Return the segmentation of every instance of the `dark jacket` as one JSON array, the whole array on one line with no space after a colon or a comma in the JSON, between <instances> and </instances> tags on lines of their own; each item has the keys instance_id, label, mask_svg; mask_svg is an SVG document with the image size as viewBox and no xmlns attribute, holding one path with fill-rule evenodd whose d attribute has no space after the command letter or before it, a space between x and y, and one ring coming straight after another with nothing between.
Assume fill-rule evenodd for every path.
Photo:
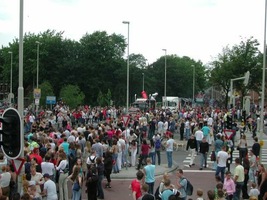
<instances>
[{"instance_id":1,"label":"dark jacket","mask_svg":"<svg viewBox=\"0 0 267 200\"><path fill-rule=\"evenodd\" d=\"M204 154L209 152L209 143L207 142L201 142L200 145L200 153Z\"/></svg>"},{"instance_id":2,"label":"dark jacket","mask_svg":"<svg viewBox=\"0 0 267 200\"><path fill-rule=\"evenodd\" d=\"M194 139L191 138L189 139L188 140L186 149L187 151L190 146L190 149L196 149L197 151L197 142L195 138Z\"/></svg>"}]
</instances>

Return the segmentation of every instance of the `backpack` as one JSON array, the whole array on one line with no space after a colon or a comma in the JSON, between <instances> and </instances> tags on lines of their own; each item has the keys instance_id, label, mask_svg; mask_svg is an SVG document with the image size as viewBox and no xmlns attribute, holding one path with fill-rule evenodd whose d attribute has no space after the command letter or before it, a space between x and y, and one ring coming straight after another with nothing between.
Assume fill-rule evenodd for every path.
<instances>
[{"instance_id":1,"label":"backpack","mask_svg":"<svg viewBox=\"0 0 267 200\"><path fill-rule=\"evenodd\" d=\"M155 144L155 149L160 149L161 147L161 140L160 139L156 139Z\"/></svg>"},{"instance_id":2,"label":"backpack","mask_svg":"<svg viewBox=\"0 0 267 200\"><path fill-rule=\"evenodd\" d=\"M187 185L185 189L186 194L189 196L191 196L193 193L193 186L189 180L185 178L182 178L187 180Z\"/></svg>"}]
</instances>

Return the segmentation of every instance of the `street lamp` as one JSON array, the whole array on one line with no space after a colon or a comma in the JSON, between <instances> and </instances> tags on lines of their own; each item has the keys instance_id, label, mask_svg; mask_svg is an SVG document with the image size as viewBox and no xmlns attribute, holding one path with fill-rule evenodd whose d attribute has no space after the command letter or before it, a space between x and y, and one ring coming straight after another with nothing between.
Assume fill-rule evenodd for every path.
<instances>
[{"instance_id":1,"label":"street lamp","mask_svg":"<svg viewBox=\"0 0 267 200\"><path fill-rule=\"evenodd\" d=\"M10 69L11 67L10 72L10 88L9 101L10 105L12 102L13 95L11 94L13 94L12 91L12 72L13 68L12 70L13 66L12 68L13 64L13 52L11 51L7 52L11 55L11 64Z\"/></svg>"},{"instance_id":2,"label":"street lamp","mask_svg":"<svg viewBox=\"0 0 267 200\"><path fill-rule=\"evenodd\" d=\"M262 143L263 136L264 118L264 106L265 88L265 83L266 59L266 30L267 12L267 0L265 0L265 12L264 29L264 53L263 60L262 77L262 83L261 104L260 121L260 143ZM261 147L260 150L260 163L262 159L262 148L264 147Z\"/></svg>"},{"instance_id":3,"label":"street lamp","mask_svg":"<svg viewBox=\"0 0 267 200\"><path fill-rule=\"evenodd\" d=\"M164 102L165 112L166 110L166 106L167 102L166 95L166 74L167 62L166 58L167 54L167 49L163 49L161 50L165 51L165 75L164 90L164 100L163 104Z\"/></svg>"},{"instance_id":4,"label":"street lamp","mask_svg":"<svg viewBox=\"0 0 267 200\"><path fill-rule=\"evenodd\" d=\"M144 73L142 73L143 79L143 92L144 90Z\"/></svg>"},{"instance_id":5,"label":"street lamp","mask_svg":"<svg viewBox=\"0 0 267 200\"><path fill-rule=\"evenodd\" d=\"M37 81L36 86L38 90L39 87L39 45L42 44L38 41L36 41L37 47Z\"/></svg>"},{"instance_id":6,"label":"street lamp","mask_svg":"<svg viewBox=\"0 0 267 200\"><path fill-rule=\"evenodd\" d=\"M194 102L195 90L195 67L196 66L192 65L193 69L193 90L192 103Z\"/></svg>"},{"instance_id":7,"label":"street lamp","mask_svg":"<svg viewBox=\"0 0 267 200\"><path fill-rule=\"evenodd\" d=\"M127 90L126 94L127 92L126 97L126 113L128 113L129 103L129 30L130 22L128 21L124 21L121 23L129 25L128 26L128 39L127 37L128 43L127 41L128 45L127 43L128 46L127 51Z\"/></svg>"}]
</instances>

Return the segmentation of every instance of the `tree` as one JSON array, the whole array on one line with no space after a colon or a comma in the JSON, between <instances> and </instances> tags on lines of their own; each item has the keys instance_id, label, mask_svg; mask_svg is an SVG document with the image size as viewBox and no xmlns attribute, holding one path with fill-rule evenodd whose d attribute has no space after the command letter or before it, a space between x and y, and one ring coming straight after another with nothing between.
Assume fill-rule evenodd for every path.
<instances>
[{"instance_id":1,"label":"tree","mask_svg":"<svg viewBox=\"0 0 267 200\"><path fill-rule=\"evenodd\" d=\"M45 106L46 104L46 97L49 96L54 96L53 88L51 84L47 81L46 81L42 83L41 83L39 87L41 90L41 95L40 104L41 106Z\"/></svg>"},{"instance_id":2,"label":"tree","mask_svg":"<svg viewBox=\"0 0 267 200\"><path fill-rule=\"evenodd\" d=\"M84 96L84 94L77 85L67 85L62 88L60 92L60 98L62 98L63 102L65 102L70 108L74 108L84 103L85 94Z\"/></svg>"}]
</instances>

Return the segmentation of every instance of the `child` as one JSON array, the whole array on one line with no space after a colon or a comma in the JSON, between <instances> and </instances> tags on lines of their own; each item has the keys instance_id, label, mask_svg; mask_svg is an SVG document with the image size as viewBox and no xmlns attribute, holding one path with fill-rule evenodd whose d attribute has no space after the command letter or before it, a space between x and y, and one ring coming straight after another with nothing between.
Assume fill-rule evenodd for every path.
<instances>
[{"instance_id":1,"label":"child","mask_svg":"<svg viewBox=\"0 0 267 200\"><path fill-rule=\"evenodd\" d=\"M204 200L203 195L203 190L201 189L197 189L197 200Z\"/></svg>"},{"instance_id":2,"label":"child","mask_svg":"<svg viewBox=\"0 0 267 200\"><path fill-rule=\"evenodd\" d=\"M252 186L250 190L249 195L251 198L253 196L258 198L258 196L260 193L258 189L256 187L256 183L253 182L251 186Z\"/></svg>"}]
</instances>

